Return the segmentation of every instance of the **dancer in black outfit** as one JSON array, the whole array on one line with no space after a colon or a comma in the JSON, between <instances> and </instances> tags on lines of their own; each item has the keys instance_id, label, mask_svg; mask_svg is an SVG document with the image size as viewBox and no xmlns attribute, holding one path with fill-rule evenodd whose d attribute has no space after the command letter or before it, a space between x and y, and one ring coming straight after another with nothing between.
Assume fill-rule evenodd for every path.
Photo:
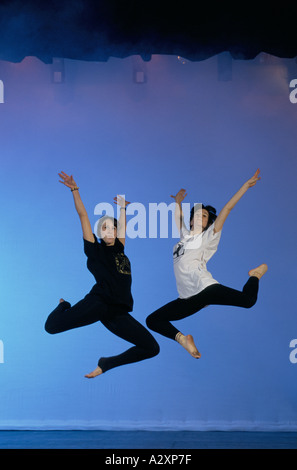
<instances>
[{"instance_id":1,"label":"dancer in black outfit","mask_svg":"<svg viewBox=\"0 0 297 470\"><path fill-rule=\"evenodd\" d=\"M76 184L73 178L62 171L59 175L63 184L71 189L76 209L80 218L83 234L84 250L87 257L87 267L94 276L96 283L88 294L80 301L71 307L70 303L61 298L59 304L49 316L45 324L45 329L48 333L53 334L80 327L99 321L114 334L135 345L121 354L111 357L101 357L95 370L84 377L93 378L111 369L122 365L140 361L156 356L159 352L159 346L149 331L128 313L133 310L133 299L131 293L131 272L129 260L124 253L126 222L125 208L129 203L119 196L114 198L114 202L122 207L118 225L116 220L108 216L101 217L98 226L98 234L101 240L100 244L92 232L91 225Z\"/></svg>"},{"instance_id":2,"label":"dancer in black outfit","mask_svg":"<svg viewBox=\"0 0 297 470\"><path fill-rule=\"evenodd\" d=\"M195 358L202 357L194 342L192 335L184 335L169 322L185 318L197 312L208 305L226 305L250 308L256 303L259 285L259 280L267 271L267 265L263 264L249 271L249 278L242 291L236 290L219 284L206 269L206 264L216 251L220 240L222 227L230 212L249 188L255 185L260 178L258 169L253 177L248 180L222 209L217 217L216 210L210 206L197 205L192 208L190 219L190 232L185 228L181 204L186 195L183 188L174 197L176 204L175 219L181 234L181 240L174 248L174 268L179 298L165 305L147 317L146 322L148 327L154 331L179 343Z\"/></svg>"}]
</instances>

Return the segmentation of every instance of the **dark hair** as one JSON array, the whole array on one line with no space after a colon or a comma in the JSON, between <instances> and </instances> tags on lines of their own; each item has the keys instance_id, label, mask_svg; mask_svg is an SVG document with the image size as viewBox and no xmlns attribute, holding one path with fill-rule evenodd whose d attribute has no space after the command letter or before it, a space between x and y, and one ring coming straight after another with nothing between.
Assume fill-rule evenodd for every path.
<instances>
[{"instance_id":1,"label":"dark hair","mask_svg":"<svg viewBox=\"0 0 297 470\"><path fill-rule=\"evenodd\" d=\"M107 220L111 220L116 228L117 228L117 223L118 221L114 217L106 215L104 215L99 219L97 227L97 235L101 240L101 230L103 223Z\"/></svg>"},{"instance_id":2,"label":"dark hair","mask_svg":"<svg viewBox=\"0 0 297 470\"><path fill-rule=\"evenodd\" d=\"M207 227L204 230L204 231L208 229L210 225L212 225L214 221L215 221L217 217L216 213L216 209L210 205L196 204L196 205L192 207L190 214L190 226L191 228L191 223L195 213L200 209L204 209L207 210L209 215Z\"/></svg>"}]
</instances>

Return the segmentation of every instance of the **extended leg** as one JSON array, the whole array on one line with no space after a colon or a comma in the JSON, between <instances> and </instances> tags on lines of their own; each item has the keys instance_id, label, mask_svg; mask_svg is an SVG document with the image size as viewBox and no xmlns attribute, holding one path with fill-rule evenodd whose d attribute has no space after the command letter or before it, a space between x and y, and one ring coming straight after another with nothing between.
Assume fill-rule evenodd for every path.
<instances>
[{"instance_id":1,"label":"extended leg","mask_svg":"<svg viewBox=\"0 0 297 470\"><path fill-rule=\"evenodd\" d=\"M176 339L178 331L170 322L182 319L194 314L203 308L207 305L225 305L238 306L248 308L256 303L259 281L257 277L250 277L242 291L240 291L218 284L211 285L198 294L187 299L177 299L165 305L147 317L146 322L149 328L171 339Z\"/></svg>"}]
</instances>

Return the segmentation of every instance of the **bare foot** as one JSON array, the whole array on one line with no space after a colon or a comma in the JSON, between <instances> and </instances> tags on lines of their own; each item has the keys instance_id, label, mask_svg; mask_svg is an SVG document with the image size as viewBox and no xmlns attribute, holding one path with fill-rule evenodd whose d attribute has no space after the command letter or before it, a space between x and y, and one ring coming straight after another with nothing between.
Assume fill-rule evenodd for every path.
<instances>
[{"instance_id":1,"label":"bare foot","mask_svg":"<svg viewBox=\"0 0 297 470\"><path fill-rule=\"evenodd\" d=\"M198 359L202 356L201 355L196 346L193 339L192 335L186 335L186 336L179 332L176 336L176 341L182 346L190 353L192 357Z\"/></svg>"},{"instance_id":2,"label":"bare foot","mask_svg":"<svg viewBox=\"0 0 297 470\"><path fill-rule=\"evenodd\" d=\"M102 374L103 372L102 370L98 365L94 371L90 373L85 375L86 378L95 378L97 376Z\"/></svg>"},{"instance_id":3,"label":"bare foot","mask_svg":"<svg viewBox=\"0 0 297 470\"><path fill-rule=\"evenodd\" d=\"M259 279L267 272L268 268L267 264L262 264L256 268L249 271L249 276L254 276L258 278Z\"/></svg>"}]
</instances>

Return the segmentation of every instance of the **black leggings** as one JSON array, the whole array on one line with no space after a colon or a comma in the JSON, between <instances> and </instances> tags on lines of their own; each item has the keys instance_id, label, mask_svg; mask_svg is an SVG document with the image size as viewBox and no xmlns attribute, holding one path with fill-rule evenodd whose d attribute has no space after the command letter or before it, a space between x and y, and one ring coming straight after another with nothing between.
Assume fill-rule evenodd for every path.
<instances>
[{"instance_id":1,"label":"black leggings","mask_svg":"<svg viewBox=\"0 0 297 470\"><path fill-rule=\"evenodd\" d=\"M152 330L171 339L175 339L176 334L179 332L170 322L182 319L192 315L208 305L228 305L249 308L256 304L259 285L259 278L251 276L241 291L236 290L219 284L214 284L206 288L198 294L185 299L177 299L169 303L157 310L147 317L146 322L147 326Z\"/></svg>"},{"instance_id":2,"label":"black leggings","mask_svg":"<svg viewBox=\"0 0 297 470\"><path fill-rule=\"evenodd\" d=\"M121 354L116 356L100 358L98 365L103 372L122 365L136 362L156 356L159 352L159 345L148 330L136 320L127 312L115 305L107 305L99 296L92 294L87 294L84 298L72 307L69 302L61 302L48 317L45 325L45 329L48 333L53 334L84 326L100 321L110 331L121 338L135 345Z\"/></svg>"}]
</instances>

